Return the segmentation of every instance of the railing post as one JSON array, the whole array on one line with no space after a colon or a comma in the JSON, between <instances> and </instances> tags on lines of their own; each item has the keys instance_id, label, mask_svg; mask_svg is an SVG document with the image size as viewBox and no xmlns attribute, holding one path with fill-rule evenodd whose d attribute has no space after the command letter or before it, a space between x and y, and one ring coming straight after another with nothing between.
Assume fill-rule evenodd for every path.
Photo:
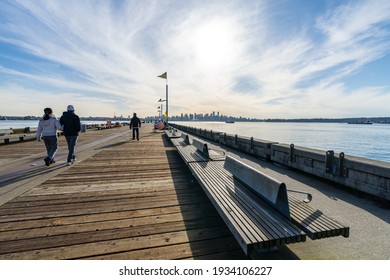
<instances>
[{"instance_id":1,"label":"railing post","mask_svg":"<svg viewBox=\"0 0 390 280\"><path fill-rule=\"evenodd\" d=\"M290 144L290 151L289 156L290 162L295 162L296 160L296 158L294 154L294 144L292 144L294 143Z\"/></svg>"},{"instance_id":2,"label":"railing post","mask_svg":"<svg viewBox=\"0 0 390 280\"><path fill-rule=\"evenodd\" d=\"M334 151L332 150L330 150L326 152L326 160L325 165L326 163L326 168L325 172L328 173L332 173L333 165Z\"/></svg>"},{"instance_id":3,"label":"railing post","mask_svg":"<svg viewBox=\"0 0 390 280\"><path fill-rule=\"evenodd\" d=\"M344 167L344 160L345 156L344 152L341 152L339 155L339 176L344 177L345 173L344 175L345 172Z\"/></svg>"}]
</instances>

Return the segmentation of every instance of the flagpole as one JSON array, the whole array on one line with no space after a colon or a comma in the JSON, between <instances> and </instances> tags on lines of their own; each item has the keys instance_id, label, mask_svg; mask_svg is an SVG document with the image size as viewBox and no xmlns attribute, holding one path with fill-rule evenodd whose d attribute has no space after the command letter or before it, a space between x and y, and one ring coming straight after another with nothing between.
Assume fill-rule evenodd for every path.
<instances>
[{"instance_id":1,"label":"flagpole","mask_svg":"<svg viewBox=\"0 0 390 280\"><path fill-rule=\"evenodd\" d=\"M169 114L168 116L168 77L166 80L166 119L168 125Z\"/></svg>"},{"instance_id":2,"label":"flagpole","mask_svg":"<svg viewBox=\"0 0 390 280\"><path fill-rule=\"evenodd\" d=\"M166 122L168 123L169 118L168 111L168 84L167 72L164 73L158 76L157 77L161 78L166 79L166 100L165 98L166 104Z\"/></svg>"}]
</instances>

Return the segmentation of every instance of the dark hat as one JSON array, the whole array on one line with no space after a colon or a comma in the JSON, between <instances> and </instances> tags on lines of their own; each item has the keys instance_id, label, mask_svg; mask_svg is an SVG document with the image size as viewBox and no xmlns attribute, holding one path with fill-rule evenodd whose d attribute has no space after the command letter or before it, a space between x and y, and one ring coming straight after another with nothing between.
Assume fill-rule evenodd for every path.
<instances>
[{"instance_id":1,"label":"dark hat","mask_svg":"<svg viewBox=\"0 0 390 280\"><path fill-rule=\"evenodd\" d=\"M52 109L47 107L47 108L44 109L44 113L47 114L52 114L53 113Z\"/></svg>"}]
</instances>

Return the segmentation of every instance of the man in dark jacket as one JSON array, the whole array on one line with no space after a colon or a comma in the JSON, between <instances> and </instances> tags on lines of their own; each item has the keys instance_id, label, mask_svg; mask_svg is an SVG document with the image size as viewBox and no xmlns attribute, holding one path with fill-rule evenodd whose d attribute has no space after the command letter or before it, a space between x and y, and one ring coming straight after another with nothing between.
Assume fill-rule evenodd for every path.
<instances>
[{"instance_id":1,"label":"man in dark jacket","mask_svg":"<svg viewBox=\"0 0 390 280\"><path fill-rule=\"evenodd\" d=\"M65 136L68 146L68 150L67 165L70 166L76 159L76 157L74 153L77 140L81 127L79 116L78 116L73 112L75 111L74 106L70 105L68 105L67 110L68 111L64 112L60 119L60 122L63 127L63 132Z\"/></svg>"},{"instance_id":2,"label":"man in dark jacket","mask_svg":"<svg viewBox=\"0 0 390 280\"><path fill-rule=\"evenodd\" d=\"M130 122L130 129L133 129L133 140L135 140L135 134L139 142L139 129L141 126L141 122L139 118L137 116L135 112L133 115L133 117Z\"/></svg>"}]
</instances>

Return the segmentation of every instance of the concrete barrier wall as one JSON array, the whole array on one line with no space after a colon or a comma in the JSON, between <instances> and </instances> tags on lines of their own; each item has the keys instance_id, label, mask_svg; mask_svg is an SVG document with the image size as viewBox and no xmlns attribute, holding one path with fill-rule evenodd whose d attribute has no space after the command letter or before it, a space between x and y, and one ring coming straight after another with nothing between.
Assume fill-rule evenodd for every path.
<instances>
[{"instance_id":1,"label":"concrete barrier wall","mask_svg":"<svg viewBox=\"0 0 390 280\"><path fill-rule=\"evenodd\" d=\"M343 153L335 153L332 151L325 151L275 142L219 132L215 132L202 129L189 127L176 124L169 124L173 127L221 144L227 147L235 149L265 160L284 165L328 180L369 194L385 200L390 201L390 163L346 155Z\"/></svg>"}]
</instances>

